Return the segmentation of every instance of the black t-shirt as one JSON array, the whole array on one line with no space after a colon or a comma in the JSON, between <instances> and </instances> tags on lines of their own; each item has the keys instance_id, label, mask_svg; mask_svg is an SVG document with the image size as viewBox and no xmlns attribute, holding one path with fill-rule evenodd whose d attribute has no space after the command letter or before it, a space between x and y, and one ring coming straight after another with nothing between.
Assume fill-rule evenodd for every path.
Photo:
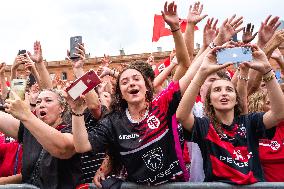
<instances>
[{"instance_id":1,"label":"black t-shirt","mask_svg":"<svg viewBox=\"0 0 284 189\"><path fill-rule=\"evenodd\" d=\"M101 165L101 164L105 157L106 156L104 152L102 152L94 154L91 152L85 152L87 153L83 153L81 157L82 163L82 167L84 182L87 183L91 183L94 177L96 172ZM85 113L84 111L84 118L86 127L88 132L91 132L97 125L98 120L94 118L89 109L86 109ZM100 117L104 117L108 110L107 110L106 106L101 106L102 116Z\"/></svg>"},{"instance_id":2,"label":"black t-shirt","mask_svg":"<svg viewBox=\"0 0 284 189\"><path fill-rule=\"evenodd\" d=\"M204 182L217 181L235 184L250 184L264 180L262 169L260 163L258 151L258 142L261 137L265 136L265 127L263 123L263 113L253 113L246 115L240 116L234 120L231 126L222 124L223 135L217 133L207 117L201 118L195 117L195 120L192 133L185 131L185 138L190 140L199 144L203 158L205 178Z\"/></svg>"},{"instance_id":3,"label":"black t-shirt","mask_svg":"<svg viewBox=\"0 0 284 189\"><path fill-rule=\"evenodd\" d=\"M114 112L105 117L99 124L94 131L89 133L89 140L92 146L93 153L101 152L107 146L113 151L114 151L126 169L128 176L127 180L141 184L156 185L170 181L177 180L175 176L181 176L181 181L186 180L181 175L184 173L181 167L185 167L182 163L177 154L181 153L181 146L179 134L179 129L176 124L173 124L173 118L180 100L181 96L178 83L171 83L167 89L161 92L161 94L153 100L147 117L140 122L136 123L131 122L125 112Z\"/></svg>"},{"instance_id":4,"label":"black t-shirt","mask_svg":"<svg viewBox=\"0 0 284 189\"><path fill-rule=\"evenodd\" d=\"M69 159L59 159L52 156L46 151L44 149L42 161L40 162L39 171L40 183L39 188L47 189L67 189L74 188L81 183L82 179L82 174L80 156L79 154L75 154L74 156ZM23 154L22 159L23 163L22 168L22 182L24 183L31 184L31 177L36 164L39 157L43 149L41 145L31 133L24 127L23 123L20 123L18 138L19 142L23 144ZM71 126L64 126L60 131L63 133L71 133Z\"/></svg>"}]
</instances>

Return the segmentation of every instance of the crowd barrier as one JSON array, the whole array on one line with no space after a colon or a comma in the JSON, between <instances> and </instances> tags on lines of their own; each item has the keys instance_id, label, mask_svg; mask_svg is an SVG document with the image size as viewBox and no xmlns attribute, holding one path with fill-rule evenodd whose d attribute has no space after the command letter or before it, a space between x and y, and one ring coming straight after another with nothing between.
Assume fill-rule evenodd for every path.
<instances>
[{"instance_id":1,"label":"crowd barrier","mask_svg":"<svg viewBox=\"0 0 284 189\"><path fill-rule=\"evenodd\" d=\"M198 182L190 183L176 182L178 183L173 183L165 184L157 186L148 186L138 185L131 183L123 183L121 187L121 189L284 189L284 182L260 182L255 184L249 185L232 185L224 183L214 182ZM36 187L31 185L23 184L12 184L10 185L4 185L0 186L0 189L40 189ZM98 189L94 184L90 184L89 189Z\"/></svg>"},{"instance_id":2,"label":"crowd barrier","mask_svg":"<svg viewBox=\"0 0 284 189\"><path fill-rule=\"evenodd\" d=\"M187 183L180 182L176 183L172 183L156 186L151 186L153 187L138 185L131 183L123 183L121 189L284 189L284 182L260 182L255 184L249 185L232 185L224 183L214 182L201 182ZM89 188L92 189L98 189L92 183Z\"/></svg>"},{"instance_id":3,"label":"crowd barrier","mask_svg":"<svg viewBox=\"0 0 284 189\"><path fill-rule=\"evenodd\" d=\"M0 185L0 189L39 189L39 188L32 185L26 184L9 184L7 185Z\"/></svg>"}]
</instances>

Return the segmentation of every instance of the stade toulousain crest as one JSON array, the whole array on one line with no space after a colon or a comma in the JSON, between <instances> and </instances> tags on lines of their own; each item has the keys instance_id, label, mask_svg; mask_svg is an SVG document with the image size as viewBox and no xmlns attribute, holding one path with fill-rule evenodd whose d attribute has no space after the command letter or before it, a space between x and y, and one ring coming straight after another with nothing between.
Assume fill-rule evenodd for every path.
<instances>
[{"instance_id":1,"label":"stade toulousain crest","mask_svg":"<svg viewBox=\"0 0 284 189\"><path fill-rule=\"evenodd\" d=\"M147 168L154 172L160 170L163 166L163 153L161 148L159 147L154 149L142 155L143 160L146 165Z\"/></svg>"}]
</instances>

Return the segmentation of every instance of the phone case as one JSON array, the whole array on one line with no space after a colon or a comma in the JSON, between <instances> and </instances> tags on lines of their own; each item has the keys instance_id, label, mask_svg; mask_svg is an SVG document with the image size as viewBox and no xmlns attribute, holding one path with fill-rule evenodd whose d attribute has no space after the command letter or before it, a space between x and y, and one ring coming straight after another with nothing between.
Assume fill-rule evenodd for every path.
<instances>
[{"instance_id":1,"label":"phone case","mask_svg":"<svg viewBox=\"0 0 284 189\"><path fill-rule=\"evenodd\" d=\"M77 58L79 57L73 54L77 52L76 47L79 47L79 44L82 44L82 36L73 36L75 37L71 37L70 40L70 56L71 60L73 58Z\"/></svg>"},{"instance_id":2,"label":"phone case","mask_svg":"<svg viewBox=\"0 0 284 189\"><path fill-rule=\"evenodd\" d=\"M229 62L237 63L248 62L252 61L252 52L250 47L236 47L232 48L228 48L222 49L218 51L217 52L217 63L219 64L223 64Z\"/></svg>"},{"instance_id":3,"label":"phone case","mask_svg":"<svg viewBox=\"0 0 284 189\"><path fill-rule=\"evenodd\" d=\"M70 86L66 88L66 90L73 100L76 100L80 95L84 95L85 94L94 88L99 84L101 83L101 81L94 70L90 70L87 72L82 76L74 81Z\"/></svg>"}]
</instances>

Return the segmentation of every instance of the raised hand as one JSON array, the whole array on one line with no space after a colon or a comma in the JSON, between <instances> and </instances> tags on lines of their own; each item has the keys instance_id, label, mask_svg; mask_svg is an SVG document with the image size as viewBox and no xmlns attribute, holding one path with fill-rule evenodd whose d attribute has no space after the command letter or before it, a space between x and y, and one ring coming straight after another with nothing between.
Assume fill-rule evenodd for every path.
<instances>
[{"instance_id":1,"label":"raised hand","mask_svg":"<svg viewBox=\"0 0 284 189\"><path fill-rule=\"evenodd\" d=\"M236 18L236 15L234 15L229 19L227 19L224 21L219 29L219 32L217 36L217 40L218 44L216 45L221 45L225 43L231 39L235 34L243 30L243 29L244 28L239 26L243 23L243 17Z\"/></svg>"},{"instance_id":2,"label":"raised hand","mask_svg":"<svg viewBox=\"0 0 284 189\"><path fill-rule=\"evenodd\" d=\"M12 115L16 118L23 121L23 120L27 120L30 118L30 114L31 114L30 108L28 104L22 100L21 99L15 92L11 90L10 93L14 98L13 100L11 99L6 99L4 104L5 110L6 112L11 114Z\"/></svg>"},{"instance_id":3,"label":"raised hand","mask_svg":"<svg viewBox=\"0 0 284 189\"><path fill-rule=\"evenodd\" d=\"M211 42L215 39L218 34L219 31L218 30L216 26L217 26L218 20L217 18L214 23L213 25L214 18L210 18L212 19L208 19L203 31L203 45L204 47L208 47Z\"/></svg>"},{"instance_id":4,"label":"raised hand","mask_svg":"<svg viewBox=\"0 0 284 189\"><path fill-rule=\"evenodd\" d=\"M284 58L280 50L278 49L279 48L275 49L271 56L271 58L272 58L279 61L279 60L283 60Z\"/></svg>"},{"instance_id":5,"label":"raised hand","mask_svg":"<svg viewBox=\"0 0 284 189\"><path fill-rule=\"evenodd\" d=\"M273 18L270 21L270 19L272 15L269 15L264 22L261 23L261 26L258 32L258 44L260 47L264 47L264 46L271 38L275 32L278 27L279 27L281 23L279 21L279 17L277 16Z\"/></svg>"},{"instance_id":6,"label":"raised hand","mask_svg":"<svg viewBox=\"0 0 284 189\"><path fill-rule=\"evenodd\" d=\"M255 26L250 23L248 23L246 27L243 28L242 42L243 41L245 43L250 43L256 36L258 32L257 31L254 35L253 33L254 27Z\"/></svg>"},{"instance_id":7,"label":"raised hand","mask_svg":"<svg viewBox=\"0 0 284 189\"><path fill-rule=\"evenodd\" d=\"M110 56L105 54L104 55L104 56L101 61L102 61L102 65L108 67L109 65L112 61L110 60Z\"/></svg>"},{"instance_id":8,"label":"raised hand","mask_svg":"<svg viewBox=\"0 0 284 189\"><path fill-rule=\"evenodd\" d=\"M280 30L279 30L275 32L271 39L273 44L278 47L280 45L284 42L284 29Z\"/></svg>"},{"instance_id":9,"label":"raised hand","mask_svg":"<svg viewBox=\"0 0 284 189\"><path fill-rule=\"evenodd\" d=\"M201 15L203 10L203 4L200 4L200 2L195 2L193 6L191 4L190 6L187 18L188 23L191 23L195 25L205 18L207 15L208 14L204 15Z\"/></svg>"},{"instance_id":10,"label":"raised hand","mask_svg":"<svg viewBox=\"0 0 284 189\"><path fill-rule=\"evenodd\" d=\"M32 61L36 63L41 63L43 61L42 50L41 45L39 41L35 41L37 42L34 42L34 52L32 55L29 51L28 54L29 56Z\"/></svg>"},{"instance_id":11,"label":"raised hand","mask_svg":"<svg viewBox=\"0 0 284 189\"><path fill-rule=\"evenodd\" d=\"M150 55L147 60L147 63L151 65L155 64L154 63L154 56L152 55Z\"/></svg>"},{"instance_id":12,"label":"raised hand","mask_svg":"<svg viewBox=\"0 0 284 189\"><path fill-rule=\"evenodd\" d=\"M204 58L202 63L200 67L200 71L207 76L218 71L227 67L233 64L231 63L233 62L229 62L221 65L216 64L217 62L216 56L216 52L221 49L225 48L226 47L222 47L218 46L220 47L216 47L210 51L209 52Z\"/></svg>"},{"instance_id":13,"label":"raised hand","mask_svg":"<svg viewBox=\"0 0 284 189\"><path fill-rule=\"evenodd\" d=\"M70 57L70 53L68 49L67 51L67 61L68 59L71 63L73 68L83 68L84 63L86 58L85 55L85 49L84 44L79 44L79 47L76 47L77 52L75 53L73 53L79 57L80 58L75 59L71 59Z\"/></svg>"},{"instance_id":14,"label":"raised hand","mask_svg":"<svg viewBox=\"0 0 284 189\"><path fill-rule=\"evenodd\" d=\"M31 71L34 67L35 69L35 66L33 62L28 62L26 63L25 64L25 69L29 71Z\"/></svg>"},{"instance_id":15,"label":"raised hand","mask_svg":"<svg viewBox=\"0 0 284 189\"><path fill-rule=\"evenodd\" d=\"M66 101L70 107L72 112L77 113L75 114L79 114L83 113L87 106L86 107L86 103L84 97L85 96L80 96L78 99L74 100L72 98L65 90L63 91L62 92L63 96L66 100Z\"/></svg>"},{"instance_id":16,"label":"raised hand","mask_svg":"<svg viewBox=\"0 0 284 189\"><path fill-rule=\"evenodd\" d=\"M4 62L3 61L0 65L0 74L3 75L4 75L5 71L6 63Z\"/></svg>"},{"instance_id":17,"label":"raised hand","mask_svg":"<svg viewBox=\"0 0 284 189\"><path fill-rule=\"evenodd\" d=\"M97 71L97 75L101 78L103 78L105 76L110 75L114 73L113 70L112 71L109 67L105 66L100 66L98 70Z\"/></svg>"},{"instance_id":18,"label":"raised hand","mask_svg":"<svg viewBox=\"0 0 284 189\"><path fill-rule=\"evenodd\" d=\"M10 69L17 69L20 65L24 63L23 61L22 63L22 55L17 55L14 60L13 65L12 63L12 68Z\"/></svg>"},{"instance_id":19,"label":"raised hand","mask_svg":"<svg viewBox=\"0 0 284 189\"><path fill-rule=\"evenodd\" d=\"M30 71L35 70L36 70L35 66L35 62L33 61L32 60L28 53L24 54L26 55L20 57L22 62L25 64L25 69Z\"/></svg>"},{"instance_id":20,"label":"raised hand","mask_svg":"<svg viewBox=\"0 0 284 189\"><path fill-rule=\"evenodd\" d=\"M177 4L176 6L174 2L173 2L168 5L166 1L164 5L164 11L161 11L164 21L169 25L172 31L176 30L180 27L179 24L179 18L177 14Z\"/></svg>"},{"instance_id":21,"label":"raised hand","mask_svg":"<svg viewBox=\"0 0 284 189\"><path fill-rule=\"evenodd\" d=\"M270 64L268 60L266 55L265 54L259 47L255 45L251 45L253 58L253 61L249 62L244 62L243 64L248 67L258 71L262 73L263 74L268 73L266 72L272 69Z\"/></svg>"}]
</instances>

